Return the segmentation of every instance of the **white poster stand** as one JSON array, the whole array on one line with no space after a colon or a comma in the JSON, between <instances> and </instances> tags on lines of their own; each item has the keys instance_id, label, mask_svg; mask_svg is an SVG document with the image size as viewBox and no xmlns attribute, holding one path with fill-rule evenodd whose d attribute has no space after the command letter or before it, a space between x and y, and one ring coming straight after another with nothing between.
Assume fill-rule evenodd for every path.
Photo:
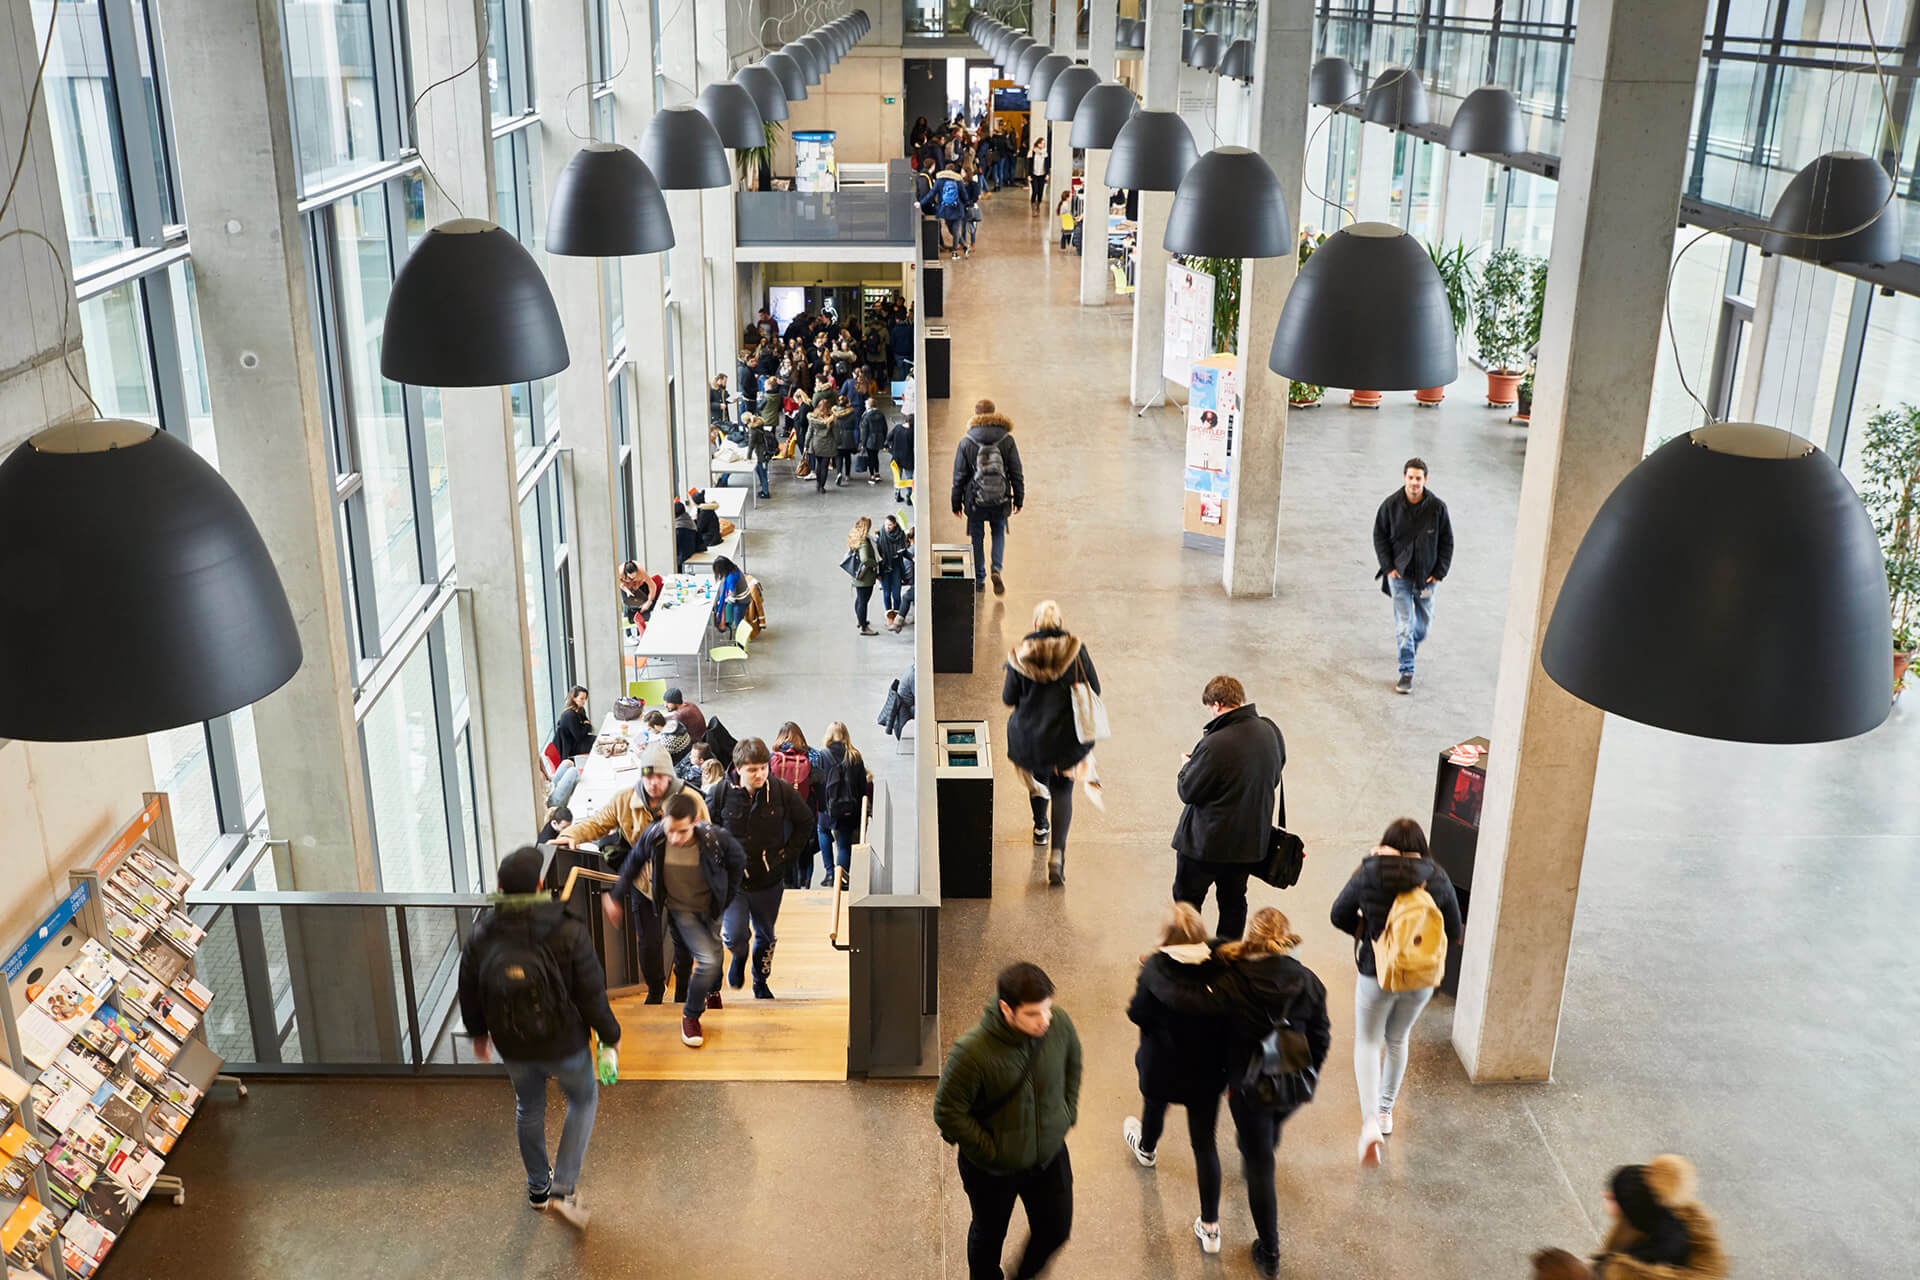
<instances>
[{"instance_id":1,"label":"white poster stand","mask_svg":"<svg viewBox=\"0 0 1920 1280\"><path fill-rule=\"evenodd\" d=\"M1182 386L1190 386L1190 372L1194 364L1212 354L1213 316L1215 281L1211 274L1171 261L1167 265L1163 343L1163 377Z\"/></svg>"}]
</instances>

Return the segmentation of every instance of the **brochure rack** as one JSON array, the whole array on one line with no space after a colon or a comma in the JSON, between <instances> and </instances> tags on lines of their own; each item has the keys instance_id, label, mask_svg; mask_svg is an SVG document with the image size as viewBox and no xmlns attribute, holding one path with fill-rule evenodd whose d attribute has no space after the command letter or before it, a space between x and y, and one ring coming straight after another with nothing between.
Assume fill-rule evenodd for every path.
<instances>
[{"instance_id":1,"label":"brochure rack","mask_svg":"<svg viewBox=\"0 0 1920 1280\"><path fill-rule=\"evenodd\" d=\"M70 873L71 893L4 960L8 999L0 1001L5 1060L0 1066L0 1247L9 1275L91 1276L145 1200L160 1194L184 1204L185 1189L178 1177L162 1172L165 1160L213 1083L245 1084L218 1073L223 1061L205 1044L204 1018L214 994L197 980L193 958L204 934L185 914L184 897L192 878L176 863L169 800L165 793L147 793L145 806L88 864Z\"/></svg>"}]
</instances>

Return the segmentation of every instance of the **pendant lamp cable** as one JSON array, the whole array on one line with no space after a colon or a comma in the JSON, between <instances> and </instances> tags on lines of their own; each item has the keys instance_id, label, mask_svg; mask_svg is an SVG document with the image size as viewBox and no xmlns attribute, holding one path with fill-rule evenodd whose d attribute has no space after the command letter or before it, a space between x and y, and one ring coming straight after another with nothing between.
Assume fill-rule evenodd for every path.
<instances>
[{"instance_id":1,"label":"pendant lamp cable","mask_svg":"<svg viewBox=\"0 0 1920 1280\"><path fill-rule=\"evenodd\" d=\"M103 411L72 363L69 335L74 295L70 269L59 247L47 236L36 228L19 226L0 234L0 244L17 236L38 240L52 254L60 276L70 283L62 292L63 303L60 330L60 345L63 365L69 377L93 410L96 417L105 417ZM52 45L55 37L61 0L53 0L48 15L48 26L30 93L14 165L4 195L0 197L0 223L4 221L15 197L29 151L33 120L39 104Z\"/></svg>"},{"instance_id":2,"label":"pendant lamp cable","mask_svg":"<svg viewBox=\"0 0 1920 1280\"><path fill-rule=\"evenodd\" d=\"M1668 272L1663 307L1676 373L1683 390L1700 409L1709 424L1721 421L1689 384L1672 315L1673 282L1679 266L1686 253L1710 235L1731 235L1736 232L1772 233L1790 239L1820 242L1846 239L1874 225L1884 216L1898 195L1897 173L1880 207L1858 225L1829 232L1791 231L1773 227L1770 223L1745 223L1703 231L1691 238L1674 257ZM1889 89L1870 10L1870 0L1861 0L1860 11L1876 83L1882 102L1886 151L1897 158L1901 153L1900 128L1893 111ZM1831 198L1830 182L1822 199Z\"/></svg>"},{"instance_id":3,"label":"pendant lamp cable","mask_svg":"<svg viewBox=\"0 0 1920 1280\"><path fill-rule=\"evenodd\" d=\"M427 177L453 207L458 217L465 218L464 210L459 200L443 184L428 161L425 149L420 147L416 118L417 108L427 95L434 89L458 79L479 66L490 46L491 38L491 4L483 5L483 24L476 43L476 52L472 61L446 76L427 85L410 102L407 113L409 136L412 140L423 171Z\"/></svg>"},{"instance_id":4,"label":"pendant lamp cable","mask_svg":"<svg viewBox=\"0 0 1920 1280\"><path fill-rule=\"evenodd\" d=\"M624 40L622 56L619 66L612 69L604 79L590 79L570 89L563 103L563 119L568 130L574 137L583 141L591 141L592 117L591 92L589 98L588 134L583 134L574 128L571 122L571 104L575 95L583 89L591 91L610 84L619 79L625 72L631 60L632 44L632 30L623 5L617 0L613 0L608 7L620 17Z\"/></svg>"}]
</instances>

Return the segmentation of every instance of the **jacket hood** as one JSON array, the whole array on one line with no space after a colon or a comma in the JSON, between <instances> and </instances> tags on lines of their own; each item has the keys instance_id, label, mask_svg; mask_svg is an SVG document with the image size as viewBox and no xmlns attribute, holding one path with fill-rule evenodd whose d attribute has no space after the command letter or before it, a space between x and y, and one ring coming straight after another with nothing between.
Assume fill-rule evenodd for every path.
<instances>
[{"instance_id":1,"label":"jacket hood","mask_svg":"<svg viewBox=\"0 0 1920 1280\"><path fill-rule=\"evenodd\" d=\"M1398 855L1369 854L1364 865L1383 889L1395 896L1427 883L1437 868L1430 859Z\"/></svg>"},{"instance_id":2,"label":"jacket hood","mask_svg":"<svg viewBox=\"0 0 1920 1280\"><path fill-rule=\"evenodd\" d=\"M1008 664L1018 673L1030 679L1044 683L1053 682L1066 673L1080 653L1081 644L1078 638L1066 632L1051 629L1028 634L1009 654Z\"/></svg>"},{"instance_id":3,"label":"jacket hood","mask_svg":"<svg viewBox=\"0 0 1920 1280\"><path fill-rule=\"evenodd\" d=\"M496 919L526 921L537 935L543 936L559 926L565 918L565 905L545 893L525 894L509 894L497 893L490 896Z\"/></svg>"},{"instance_id":4,"label":"jacket hood","mask_svg":"<svg viewBox=\"0 0 1920 1280\"><path fill-rule=\"evenodd\" d=\"M1001 433L1010 432L1013 428L1011 421L1004 416L997 413L979 414L970 417L967 435L978 440L992 440L1000 438L989 429L997 427Z\"/></svg>"},{"instance_id":5,"label":"jacket hood","mask_svg":"<svg viewBox=\"0 0 1920 1280\"><path fill-rule=\"evenodd\" d=\"M1170 1008L1177 1007L1189 996L1196 984L1209 984L1221 974L1221 968L1209 943L1163 946L1148 958L1141 972L1140 984L1149 994Z\"/></svg>"},{"instance_id":6,"label":"jacket hood","mask_svg":"<svg viewBox=\"0 0 1920 1280\"><path fill-rule=\"evenodd\" d=\"M1205 942L1182 944L1172 944L1158 948L1158 953L1169 957L1177 963L1189 965L1201 964L1213 958L1211 946Z\"/></svg>"},{"instance_id":7,"label":"jacket hood","mask_svg":"<svg viewBox=\"0 0 1920 1280\"><path fill-rule=\"evenodd\" d=\"M960 173L949 168L943 167L934 174L935 179L951 178L957 181L964 181L963 177Z\"/></svg>"},{"instance_id":8,"label":"jacket hood","mask_svg":"<svg viewBox=\"0 0 1920 1280\"><path fill-rule=\"evenodd\" d=\"M1308 990L1312 974L1289 954L1267 954L1238 960L1234 966L1251 994L1265 1005L1283 1005Z\"/></svg>"}]
</instances>

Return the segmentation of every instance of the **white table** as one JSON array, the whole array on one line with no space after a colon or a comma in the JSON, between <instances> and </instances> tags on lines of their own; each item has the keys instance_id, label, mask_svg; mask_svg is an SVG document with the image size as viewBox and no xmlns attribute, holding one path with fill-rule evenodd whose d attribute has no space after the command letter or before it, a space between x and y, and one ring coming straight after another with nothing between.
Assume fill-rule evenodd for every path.
<instances>
[{"instance_id":1,"label":"white table","mask_svg":"<svg viewBox=\"0 0 1920 1280\"><path fill-rule=\"evenodd\" d=\"M712 487L704 491L705 500L714 505L718 515L730 520L737 521L742 518L749 492L753 490L750 485L745 487Z\"/></svg>"},{"instance_id":2,"label":"white table","mask_svg":"<svg viewBox=\"0 0 1920 1280\"><path fill-rule=\"evenodd\" d=\"M734 532L724 537L720 543L688 557L682 566L689 569L696 568L705 569L710 577L712 565L716 557L724 556L744 571L745 566L742 548L743 540L743 531L737 527Z\"/></svg>"},{"instance_id":3,"label":"white table","mask_svg":"<svg viewBox=\"0 0 1920 1280\"><path fill-rule=\"evenodd\" d=\"M626 754L612 758L590 752L580 770L580 779L568 803L576 818L590 817L620 792L633 786L639 779L638 750L631 747ZM617 721L610 712L602 719L596 743L609 738L630 736L637 743L641 732L641 721Z\"/></svg>"},{"instance_id":4,"label":"white table","mask_svg":"<svg viewBox=\"0 0 1920 1280\"><path fill-rule=\"evenodd\" d=\"M628 640L624 647L626 653L649 658L694 658L700 695L704 699L704 646L711 621L713 598L717 585L709 574L681 574L668 577L663 582L661 602L655 609L643 635L636 640ZM683 601L674 601L677 586L684 586L689 594Z\"/></svg>"},{"instance_id":5,"label":"white table","mask_svg":"<svg viewBox=\"0 0 1920 1280\"><path fill-rule=\"evenodd\" d=\"M753 503L757 507L757 487L758 483L756 465L750 458L738 461L730 462L711 462L710 471L715 475L739 476L744 478L744 487L751 490L754 495ZM727 492L727 489L720 489L716 492Z\"/></svg>"}]
</instances>

